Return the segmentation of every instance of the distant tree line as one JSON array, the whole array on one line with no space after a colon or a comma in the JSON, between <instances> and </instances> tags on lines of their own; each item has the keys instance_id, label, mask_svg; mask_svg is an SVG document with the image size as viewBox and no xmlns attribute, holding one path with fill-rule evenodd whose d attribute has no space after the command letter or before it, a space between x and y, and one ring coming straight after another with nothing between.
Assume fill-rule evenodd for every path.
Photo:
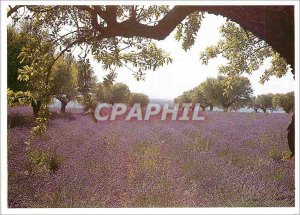
<instances>
[{"instance_id":1,"label":"distant tree line","mask_svg":"<svg viewBox=\"0 0 300 215\"><path fill-rule=\"evenodd\" d=\"M287 92L289 93L281 94L274 94L268 93L270 94L264 94L256 96L251 97L251 99L248 105L249 108L253 108L257 113L260 108L263 112L267 112L267 110L273 111L278 109L280 108L286 112L286 113L290 113L294 112L295 101L294 92Z\"/></svg>"},{"instance_id":2,"label":"distant tree line","mask_svg":"<svg viewBox=\"0 0 300 215\"><path fill-rule=\"evenodd\" d=\"M126 84L122 83L116 83L111 79L107 79L105 78L103 82L97 82L94 72L88 60L83 63L82 70L79 70L78 77L78 93L76 100L83 106L83 110L86 112L90 111L94 118L94 112L96 108L98 103L106 103L114 105L116 103L122 103L132 105L135 103L139 103L142 107L147 106L150 100L149 100L148 96L142 93L135 93L131 92Z\"/></svg>"},{"instance_id":3,"label":"distant tree line","mask_svg":"<svg viewBox=\"0 0 300 215\"><path fill-rule=\"evenodd\" d=\"M198 86L190 90L185 92L174 100L175 103L179 103L180 107L184 103L191 103L193 108L196 103L200 103L200 106L204 112L208 107L211 112L214 107L222 108L225 112L230 111L236 111L241 108L252 108L257 113L259 109L266 113L268 110L272 111L280 108L284 110L286 113L290 113L294 111L294 92L290 92L285 94L264 94L256 96L252 96L253 91L249 79L245 77L236 77L233 81L232 78L227 76L219 76L216 78L208 78ZM232 83L230 87L225 83L230 82Z\"/></svg>"}]
</instances>

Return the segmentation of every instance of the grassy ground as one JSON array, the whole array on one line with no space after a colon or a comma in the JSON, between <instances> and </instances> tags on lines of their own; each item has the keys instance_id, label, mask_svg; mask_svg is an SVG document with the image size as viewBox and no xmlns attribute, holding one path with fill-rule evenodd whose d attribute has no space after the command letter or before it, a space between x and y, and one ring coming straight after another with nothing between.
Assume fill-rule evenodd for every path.
<instances>
[{"instance_id":1,"label":"grassy ground","mask_svg":"<svg viewBox=\"0 0 300 215\"><path fill-rule=\"evenodd\" d=\"M205 121L192 122L174 121L165 122L155 119L148 122L140 122L136 121L128 122L122 120L110 122L93 123L90 116L76 112L62 116L54 114L45 136L35 139L33 144L36 152L43 154L49 165L55 171L50 171L42 166L34 169L25 153L28 148L27 142L29 138L32 118L26 109L10 110L9 149L8 171L9 175L9 207L245 207L268 206L294 206L294 159L288 160L281 160L288 152L286 130L291 119L291 115L279 113L274 114L252 113L223 113L219 112L205 113Z\"/></svg>"}]
</instances>

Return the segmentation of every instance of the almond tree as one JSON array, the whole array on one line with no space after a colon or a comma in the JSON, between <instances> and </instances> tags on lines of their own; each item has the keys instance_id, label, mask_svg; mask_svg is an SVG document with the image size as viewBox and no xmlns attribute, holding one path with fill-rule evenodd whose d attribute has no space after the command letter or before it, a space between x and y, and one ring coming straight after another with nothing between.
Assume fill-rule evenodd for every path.
<instances>
[{"instance_id":1,"label":"almond tree","mask_svg":"<svg viewBox=\"0 0 300 215\"><path fill-rule=\"evenodd\" d=\"M210 84L204 85L204 92L206 92L210 101L216 106L222 107L224 111L227 112L230 107L234 105L238 105L242 106L246 104L248 102L253 91L251 87L251 84L248 78L244 77L237 77L228 90L228 87L227 82L232 80L228 77L222 76L218 76L218 78L213 81L213 85ZM209 88L212 86L214 88Z\"/></svg>"},{"instance_id":2,"label":"almond tree","mask_svg":"<svg viewBox=\"0 0 300 215\"><path fill-rule=\"evenodd\" d=\"M257 98L260 109L261 109L266 113L268 109L272 110L274 106L273 105L272 101L273 97L273 94L261 94L263 95L258 95L258 97Z\"/></svg>"},{"instance_id":3,"label":"almond tree","mask_svg":"<svg viewBox=\"0 0 300 215\"><path fill-rule=\"evenodd\" d=\"M76 99L77 95L78 95L77 86L77 77L78 69L75 61L71 55L67 56L64 56L58 60L53 68L54 72L53 73L53 91L54 97L60 101L61 103L61 113L65 113L66 107L69 102Z\"/></svg>"},{"instance_id":4,"label":"almond tree","mask_svg":"<svg viewBox=\"0 0 300 215\"><path fill-rule=\"evenodd\" d=\"M141 105L141 107L145 107L149 104L150 100L149 100L148 96L142 93L130 93L130 105L132 106L136 103L142 104Z\"/></svg>"},{"instance_id":5,"label":"almond tree","mask_svg":"<svg viewBox=\"0 0 300 215\"><path fill-rule=\"evenodd\" d=\"M290 93L282 94L275 94L272 99L272 104L274 107L281 108L287 113L290 113L294 111L295 105L295 101L294 92L288 92Z\"/></svg>"},{"instance_id":6,"label":"almond tree","mask_svg":"<svg viewBox=\"0 0 300 215\"><path fill-rule=\"evenodd\" d=\"M130 100L130 92L129 88L126 84L122 83L117 83L113 85L111 89L112 100L112 104L119 103L121 103L128 104Z\"/></svg>"},{"instance_id":7,"label":"almond tree","mask_svg":"<svg viewBox=\"0 0 300 215\"><path fill-rule=\"evenodd\" d=\"M247 106L250 108L253 108L255 112L258 112L258 110L260 107L259 102L257 96L254 96L250 97L250 100Z\"/></svg>"},{"instance_id":8,"label":"almond tree","mask_svg":"<svg viewBox=\"0 0 300 215\"><path fill-rule=\"evenodd\" d=\"M205 95L202 88L202 85L200 85L195 88L191 90L191 101L193 104L198 103L204 112L207 107L211 108L210 109L210 111L212 111L214 105L213 104Z\"/></svg>"}]
</instances>

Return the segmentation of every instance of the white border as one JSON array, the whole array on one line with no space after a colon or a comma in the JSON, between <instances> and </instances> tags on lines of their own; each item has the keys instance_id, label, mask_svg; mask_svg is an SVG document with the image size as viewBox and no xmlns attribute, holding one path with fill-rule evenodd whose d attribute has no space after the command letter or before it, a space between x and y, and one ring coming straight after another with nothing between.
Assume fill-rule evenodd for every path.
<instances>
[{"instance_id":1,"label":"white border","mask_svg":"<svg viewBox=\"0 0 300 215\"><path fill-rule=\"evenodd\" d=\"M7 86L7 42L7 20L6 15L8 5L26 4L35 5L70 5L75 4L79 5L86 4L99 4L101 1L15 1L1 1L1 86L1 201L1 213L6 214L100 214L159 214L247 214L299 214L299 73L299 1L223 1L201 1L201 6L202 5L295 5L295 70L296 78L295 82L296 86L295 93L296 102L295 106L296 114L296 137L295 180L296 184L295 199L295 207L288 208L284 207L252 208L149 208L145 209L141 208L83 208L35 209L13 209L7 207L7 122L7 96L6 92ZM101 4L120 5L136 4L151 5L155 4L162 5L198 5L200 2L194 1L102 1Z\"/></svg>"}]
</instances>

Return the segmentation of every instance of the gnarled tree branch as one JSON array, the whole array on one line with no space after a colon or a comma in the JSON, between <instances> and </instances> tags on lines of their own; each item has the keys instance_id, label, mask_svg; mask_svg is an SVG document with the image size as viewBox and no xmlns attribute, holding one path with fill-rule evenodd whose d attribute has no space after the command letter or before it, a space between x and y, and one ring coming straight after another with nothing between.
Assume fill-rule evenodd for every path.
<instances>
[{"instance_id":1,"label":"gnarled tree branch","mask_svg":"<svg viewBox=\"0 0 300 215\"><path fill-rule=\"evenodd\" d=\"M93 39L100 39L118 36L129 38L134 36L138 36L148 38L159 40L163 40L190 14L196 11L202 11L217 15L221 15L241 25L246 30L251 32L256 36L264 40L275 50L280 53L282 57L286 59L289 64L294 68L294 6L175 6L159 21L157 25L151 26L140 23L134 19L130 19L119 23L116 20L116 16L117 6L106 6L106 10L102 10L99 6L85 6L76 6L80 10L87 11L91 17L91 23L94 30L99 32L99 36ZM101 17L108 25L104 27L99 25L97 21L97 16ZM10 10L6 16L9 16L23 6L16 6Z\"/></svg>"}]
</instances>

